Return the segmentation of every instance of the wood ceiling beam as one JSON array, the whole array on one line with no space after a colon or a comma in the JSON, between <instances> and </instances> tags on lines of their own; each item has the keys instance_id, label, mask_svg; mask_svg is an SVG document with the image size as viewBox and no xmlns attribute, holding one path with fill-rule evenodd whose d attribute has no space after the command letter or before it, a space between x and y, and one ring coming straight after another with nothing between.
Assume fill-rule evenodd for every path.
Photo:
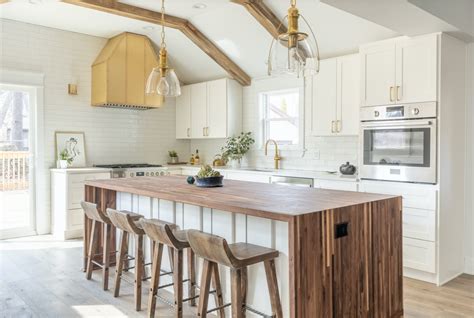
<instances>
[{"instance_id":1,"label":"wood ceiling beam","mask_svg":"<svg viewBox=\"0 0 474 318\"><path fill-rule=\"evenodd\" d=\"M209 39L193 25L189 21L185 19L168 15L165 15L165 26L171 28L178 29L228 73L243 86L248 86L251 82L251 77L247 74ZM62 2L100 11L125 17L139 20L155 24L161 25L161 13L154 11L122 3L115 0L62 0Z\"/></svg>"},{"instance_id":2,"label":"wood ceiling beam","mask_svg":"<svg viewBox=\"0 0 474 318\"><path fill-rule=\"evenodd\" d=\"M240 5L244 6L247 10L274 38L277 38L279 34L287 32L287 28L281 21L265 3L261 0L230 0L233 2Z\"/></svg>"}]
</instances>

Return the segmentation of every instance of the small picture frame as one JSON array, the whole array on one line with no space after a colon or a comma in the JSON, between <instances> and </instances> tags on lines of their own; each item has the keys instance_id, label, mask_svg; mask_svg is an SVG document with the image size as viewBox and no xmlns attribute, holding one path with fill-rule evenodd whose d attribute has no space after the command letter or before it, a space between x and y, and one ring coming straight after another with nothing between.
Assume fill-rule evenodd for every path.
<instances>
[{"instance_id":1,"label":"small picture frame","mask_svg":"<svg viewBox=\"0 0 474 318\"><path fill-rule=\"evenodd\" d=\"M59 155L63 150L67 151L68 157L68 168L86 167L85 137L84 132L77 132L59 131L55 131L55 157L58 162L60 161Z\"/></svg>"}]
</instances>

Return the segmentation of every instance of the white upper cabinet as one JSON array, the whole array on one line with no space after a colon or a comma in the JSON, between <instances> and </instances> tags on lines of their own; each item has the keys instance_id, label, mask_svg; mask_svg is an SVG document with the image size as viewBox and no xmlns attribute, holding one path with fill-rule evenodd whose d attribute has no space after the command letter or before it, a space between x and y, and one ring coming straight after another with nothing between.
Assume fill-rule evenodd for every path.
<instances>
[{"instance_id":1,"label":"white upper cabinet","mask_svg":"<svg viewBox=\"0 0 474 318\"><path fill-rule=\"evenodd\" d=\"M391 104L394 100L395 62L395 43L385 43L368 47L360 50L361 62L361 100L362 106L382 105Z\"/></svg>"},{"instance_id":2,"label":"white upper cabinet","mask_svg":"<svg viewBox=\"0 0 474 318\"><path fill-rule=\"evenodd\" d=\"M360 78L360 60L358 54L351 55L337 58L337 93L336 116L336 125L335 129L337 134L342 135L357 135L359 132L359 124Z\"/></svg>"},{"instance_id":3,"label":"white upper cabinet","mask_svg":"<svg viewBox=\"0 0 474 318\"><path fill-rule=\"evenodd\" d=\"M312 129L312 135L321 136L327 136L334 133L336 115L337 93L337 63L336 59L320 60L320 71L312 80L312 109L311 113L312 121L311 125Z\"/></svg>"},{"instance_id":4,"label":"white upper cabinet","mask_svg":"<svg viewBox=\"0 0 474 318\"><path fill-rule=\"evenodd\" d=\"M242 126L242 88L238 83L233 80L227 79L218 80L183 86L181 96L177 97L176 124L176 138L181 139L216 138L225 138L241 132ZM187 90L189 95L185 93Z\"/></svg>"},{"instance_id":5,"label":"white upper cabinet","mask_svg":"<svg viewBox=\"0 0 474 318\"><path fill-rule=\"evenodd\" d=\"M191 86L183 86L181 89L181 93L180 97L176 99L176 118L180 120L176 120L176 138L181 139L185 139L191 136Z\"/></svg>"},{"instance_id":6,"label":"white upper cabinet","mask_svg":"<svg viewBox=\"0 0 474 318\"><path fill-rule=\"evenodd\" d=\"M306 92L307 90L306 100L309 105L311 121L310 125L311 129L311 135L318 136L358 135L359 119L359 59L358 54L322 60L320 66L320 73L307 81Z\"/></svg>"},{"instance_id":7,"label":"white upper cabinet","mask_svg":"<svg viewBox=\"0 0 474 318\"><path fill-rule=\"evenodd\" d=\"M437 35L430 35L402 41L397 43L396 58L397 56L396 80L397 102L407 102L405 103L419 102L436 101L437 99L437 43Z\"/></svg>"},{"instance_id":8,"label":"white upper cabinet","mask_svg":"<svg viewBox=\"0 0 474 318\"><path fill-rule=\"evenodd\" d=\"M227 80L217 80L215 81L211 81L207 83L208 107L208 122L206 130L206 137L213 138L227 138Z\"/></svg>"},{"instance_id":9,"label":"white upper cabinet","mask_svg":"<svg viewBox=\"0 0 474 318\"><path fill-rule=\"evenodd\" d=\"M185 116L189 116L191 124L191 138L202 138L206 135L205 128L207 125L207 103L208 99L207 92L207 83L200 83L196 84L190 85L191 91L191 112ZM176 117L177 122L182 119L177 117ZM178 99L182 98L180 96Z\"/></svg>"},{"instance_id":10,"label":"white upper cabinet","mask_svg":"<svg viewBox=\"0 0 474 318\"><path fill-rule=\"evenodd\" d=\"M361 64L361 106L372 106L405 103L437 101L437 51L437 34L412 38L405 38L365 45L360 48Z\"/></svg>"}]
</instances>

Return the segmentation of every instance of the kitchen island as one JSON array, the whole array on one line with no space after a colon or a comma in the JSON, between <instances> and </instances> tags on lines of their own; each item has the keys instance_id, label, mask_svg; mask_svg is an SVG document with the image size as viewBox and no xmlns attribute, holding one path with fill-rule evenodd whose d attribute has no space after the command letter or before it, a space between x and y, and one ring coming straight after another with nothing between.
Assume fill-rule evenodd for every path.
<instances>
[{"instance_id":1,"label":"kitchen island","mask_svg":"<svg viewBox=\"0 0 474 318\"><path fill-rule=\"evenodd\" d=\"M200 188L186 183L185 176L164 176L123 179L96 180L86 181L86 201L97 203L100 209L113 208L132 211L143 215L176 223L183 229L193 228L225 237L230 242L246 242L271 247L280 251L276 266L284 317L401 317L403 313L402 282L402 197L375 194L293 187L228 180L224 180L224 188ZM259 265L249 268L249 287L247 301L250 306L265 313L271 312L264 271ZM226 300L230 299L229 272L221 268L222 282ZM91 222L86 219L84 241L88 243Z\"/></svg>"}]
</instances>

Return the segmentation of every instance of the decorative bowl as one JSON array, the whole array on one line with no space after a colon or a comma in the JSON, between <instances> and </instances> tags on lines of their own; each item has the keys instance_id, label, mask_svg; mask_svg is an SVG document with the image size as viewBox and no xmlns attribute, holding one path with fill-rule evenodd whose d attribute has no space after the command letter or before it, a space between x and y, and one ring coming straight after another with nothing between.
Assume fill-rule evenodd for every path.
<instances>
[{"instance_id":1,"label":"decorative bowl","mask_svg":"<svg viewBox=\"0 0 474 318\"><path fill-rule=\"evenodd\" d=\"M198 178L196 175L195 178L195 182L196 186L201 187L222 187L223 185L223 176L210 177L202 178Z\"/></svg>"}]
</instances>

